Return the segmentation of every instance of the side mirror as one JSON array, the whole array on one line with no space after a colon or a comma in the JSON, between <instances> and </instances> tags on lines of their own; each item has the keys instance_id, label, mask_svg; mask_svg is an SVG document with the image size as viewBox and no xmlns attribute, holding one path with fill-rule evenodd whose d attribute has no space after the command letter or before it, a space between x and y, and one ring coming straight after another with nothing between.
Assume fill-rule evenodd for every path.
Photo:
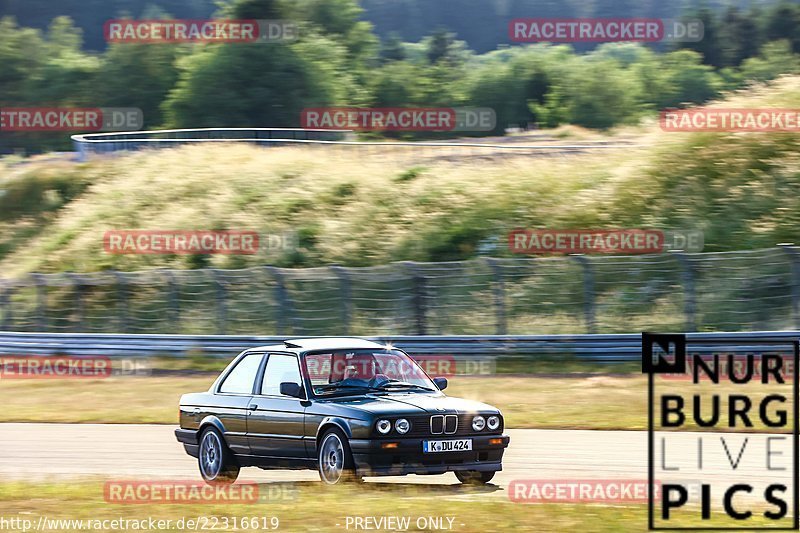
<instances>
[{"instance_id":1,"label":"side mirror","mask_svg":"<svg viewBox=\"0 0 800 533\"><path fill-rule=\"evenodd\" d=\"M437 377L433 379L434 384L436 385L439 390L443 390L447 388L448 382L447 378L441 377Z\"/></svg>"},{"instance_id":2,"label":"side mirror","mask_svg":"<svg viewBox=\"0 0 800 533\"><path fill-rule=\"evenodd\" d=\"M280 391L281 395L283 395L298 398L302 398L302 390L301 386L297 383L291 382L282 382L280 385Z\"/></svg>"}]
</instances>

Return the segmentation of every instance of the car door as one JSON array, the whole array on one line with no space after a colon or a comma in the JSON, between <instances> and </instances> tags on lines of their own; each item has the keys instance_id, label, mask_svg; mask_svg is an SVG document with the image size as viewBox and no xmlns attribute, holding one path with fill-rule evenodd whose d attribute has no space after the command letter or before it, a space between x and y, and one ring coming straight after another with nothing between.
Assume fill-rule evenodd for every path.
<instances>
[{"instance_id":1,"label":"car door","mask_svg":"<svg viewBox=\"0 0 800 533\"><path fill-rule=\"evenodd\" d=\"M248 353L239 360L236 364L220 382L214 396L216 402L212 412L222 423L225 429L224 437L232 452L238 454L251 454L247 437L247 414L253 395L264 353Z\"/></svg>"},{"instance_id":2,"label":"car door","mask_svg":"<svg viewBox=\"0 0 800 533\"><path fill-rule=\"evenodd\" d=\"M247 418L248 440L252 454L269 457L306 459L304 439L304 422L305 410L308 403L305 399L307 393L302 391L303 399L280 394L280 384L285 381L302 385L298 356L290 353L269 353L261 382L256 386L256 393L251 400Z\"/></svg>"}]
</instances>

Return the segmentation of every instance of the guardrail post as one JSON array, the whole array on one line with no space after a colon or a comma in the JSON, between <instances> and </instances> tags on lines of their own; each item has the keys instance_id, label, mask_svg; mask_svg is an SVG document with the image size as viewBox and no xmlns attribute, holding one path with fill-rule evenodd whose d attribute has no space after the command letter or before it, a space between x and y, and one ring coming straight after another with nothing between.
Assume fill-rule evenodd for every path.
<instances>
[{"instance_id":1,"label":"guardrail post","mask_svg":"<svg viewBox=\"0 0 800 533\"><path fill-rule=\"evenodd\" d=\"M177 292L177 285L175 281L174 274L169 270L162 272L167 283L168 291L169 312L170 322L171 320L170 329L177 334L178 330L178 326L180 319L180 305Z\"/></svg>"},{"instance_id":2,"label":"guardrail post","mask_svg":"<svg viewBox=\"0 0 800 533\"><path fill-rule=\"evenodd\" d=\"M780 247L786 252L789 258L791 267L791 283L792 305L792 315L795 329L800 329L800 262L798 259L798 251L795 247L788 245L781 245Z\"/></svg>"},{"instance_id":3,"label":"guardrail post","mask_svg":"<svg viewBox=\"0 0 800 533\"><path fill-rule=\"evenodd\" d=\"M682 283L684 290L684 302L685 328L687 332L693 332L697 331L696 314L696 295L694 267L691 261L685 254L682 253L672 252L678 260L681 266L681 273Z\"/></svg>"},{"instance_id":4,"label":"guardrail post","mask_svg":"<svg viewBox=\"0 0 800 533\"><path fill-rule=\"evenodd\" d=\"M218 269L209 269L207 271L214 282L216 287L215 298L216 305L217 331L219 335L225 335L227 327L227 292Z\"/></svg>"},{"instance_id":5,"label":"guardrail post","mask_svg":"<svg viewBox=\"0 0 800 533\"><path fill-rule=\"evenodd\" d=\"M112 271L111 273L114 277L116 281L117 307L117 319L118 327L122 333L129 333L128 317L129 315L129 306L126 279L123 274L117 271Z\"/></svg>"},{"instance_id":6,"label":"guardrail post","mask_svg":"<svg viewBox=\"0 0 800 533\"><path fill-rule=\"evenodd\" d=\"M84 298L83 292L84 288L81 277L74 273L66 273L67 277L72 281L75 299L75 303L77 308L77 321L73 330L75 332L79 332L83 330L85 317Z\"/></svg>"},{"instance_id":7,"label":"guardrail post","mask_svg":"<svg viewBox=\"0 0 800 533\"><path fill-rule=\"evenodd\" d=\"M505 294L505 283L503 270L499 260L495 258L485 258L493 273L493 283L494 287L493 294L496 322L496 335L505 335L507 332L506 315Z\"/></svg>"},{"instance_id":8,"label":"guardrail post","mask_svg":"<svg viewBox=\"0 0 800 533\"><path fill-rule=\"evenodd\" d=\"M42 332L46 331L47 327L46 304L46 286L45 278L40 274L34 273L30 275L33 280L36 291L36 320L37 328Z\"/></svg>"},{"instance_id":9,"label":"guardrail post","mask_svg":"<svg viewBox=\"0 0 800 533\"><path fill-rule=\"evenodd\" d=\"M596 334L595 304L594 281L594 275L591 263L588 257L581 255L570 256L582 266L583 274L584 308L584 316L588 334Z\"/></svg>"},{"instance_id":10,"label":"guardrail post","mask_svg":"<svg viewBox=\"0 0 800 533\"><path fill-rule=\"evenodd\" d=\"M277 267L267 266L266 270L276 282L275 294L278 306L277 319L277 332L279 335L296 334L293 318L292 302L285 284L285 278L282 272Z\"/></svg>"},{"instance_id":11,"label":"guardrail post","mask_svg":"<svg viewBox=\"0 0 800 533\"><path fill-rule=\"evenodd\" d=\"M415 322L416 335L427 335L427 314L426 303L427 291L426 280L415 263L410 261L407 261L402 263L411 276L412 284L412 303Z\"/></svg>"},{"instance_id":12,"label":"guardrail post","mask_svg":"<svg viewBox=\"0 0 800 533\"><path fill-rule=\"evenodd\" d=\"M353 307L350 275L346 268L339 266L331 266L330 268L339 280L342 300L342 304L340 306L343 325L342 328L342 334L346 335L350 334L351 323L353 312Z\"/></svg>"}]
</instances>

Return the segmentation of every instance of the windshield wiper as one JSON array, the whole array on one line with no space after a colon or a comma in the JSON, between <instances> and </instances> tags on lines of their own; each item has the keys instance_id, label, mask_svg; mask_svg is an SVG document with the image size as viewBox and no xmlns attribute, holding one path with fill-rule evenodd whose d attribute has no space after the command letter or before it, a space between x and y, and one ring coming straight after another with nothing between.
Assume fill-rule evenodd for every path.
<instances>
[{"instance_id":1,"label":"windshield wiper","mask_svg":"<svg viewBox=\"0 0 800 533\"><path fill-rule=\"evenodd\" d=\"M414 388L423 390L428 391L434 391L434 389L411 383L399 381L391 381L382 385L378 389L382 390L386 390L391 387L395 387Z\"/></svg>"},{"instance_id":2,"label":"windshield wiper","mask_svg":"<svg viewBox=\"0 0 800 533\"><path fill-rule=\"evenodd\" d=\"M344 389L354 389L372 391L379 389L365 385L343 384L333 383L317 387L317 392L323 392L334 391Z\"/></svg>"}]
</instances>

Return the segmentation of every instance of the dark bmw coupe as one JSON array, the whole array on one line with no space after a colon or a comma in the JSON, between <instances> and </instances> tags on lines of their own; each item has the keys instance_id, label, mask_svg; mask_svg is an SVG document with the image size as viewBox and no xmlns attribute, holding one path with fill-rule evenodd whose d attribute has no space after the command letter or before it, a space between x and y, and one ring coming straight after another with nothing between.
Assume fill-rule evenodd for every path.
<instances>
[{"instance_id":1,"label":"dark bmw coupe","mask_svg":"<svg viewBox=\"0 0 800 533\"><path fill-rule=\"evenodd\" d=\"M180 400L180 426L175 435L191 456L197 457L202 478L209 483L233 483L242 467L317 469L323 482L333 485L348 480L360 480L363 476L454 473L462 483L487 483L502 466L502 457L510 438L503 434L504 421L499 409L479 402L448 397L441 392L448 385L445 378L431 379L415 361L399 349L360 339L341 338L289 340L282 344L246 350L232 361L207 392L186 394Z\"/></svg>"}]
</instances>

